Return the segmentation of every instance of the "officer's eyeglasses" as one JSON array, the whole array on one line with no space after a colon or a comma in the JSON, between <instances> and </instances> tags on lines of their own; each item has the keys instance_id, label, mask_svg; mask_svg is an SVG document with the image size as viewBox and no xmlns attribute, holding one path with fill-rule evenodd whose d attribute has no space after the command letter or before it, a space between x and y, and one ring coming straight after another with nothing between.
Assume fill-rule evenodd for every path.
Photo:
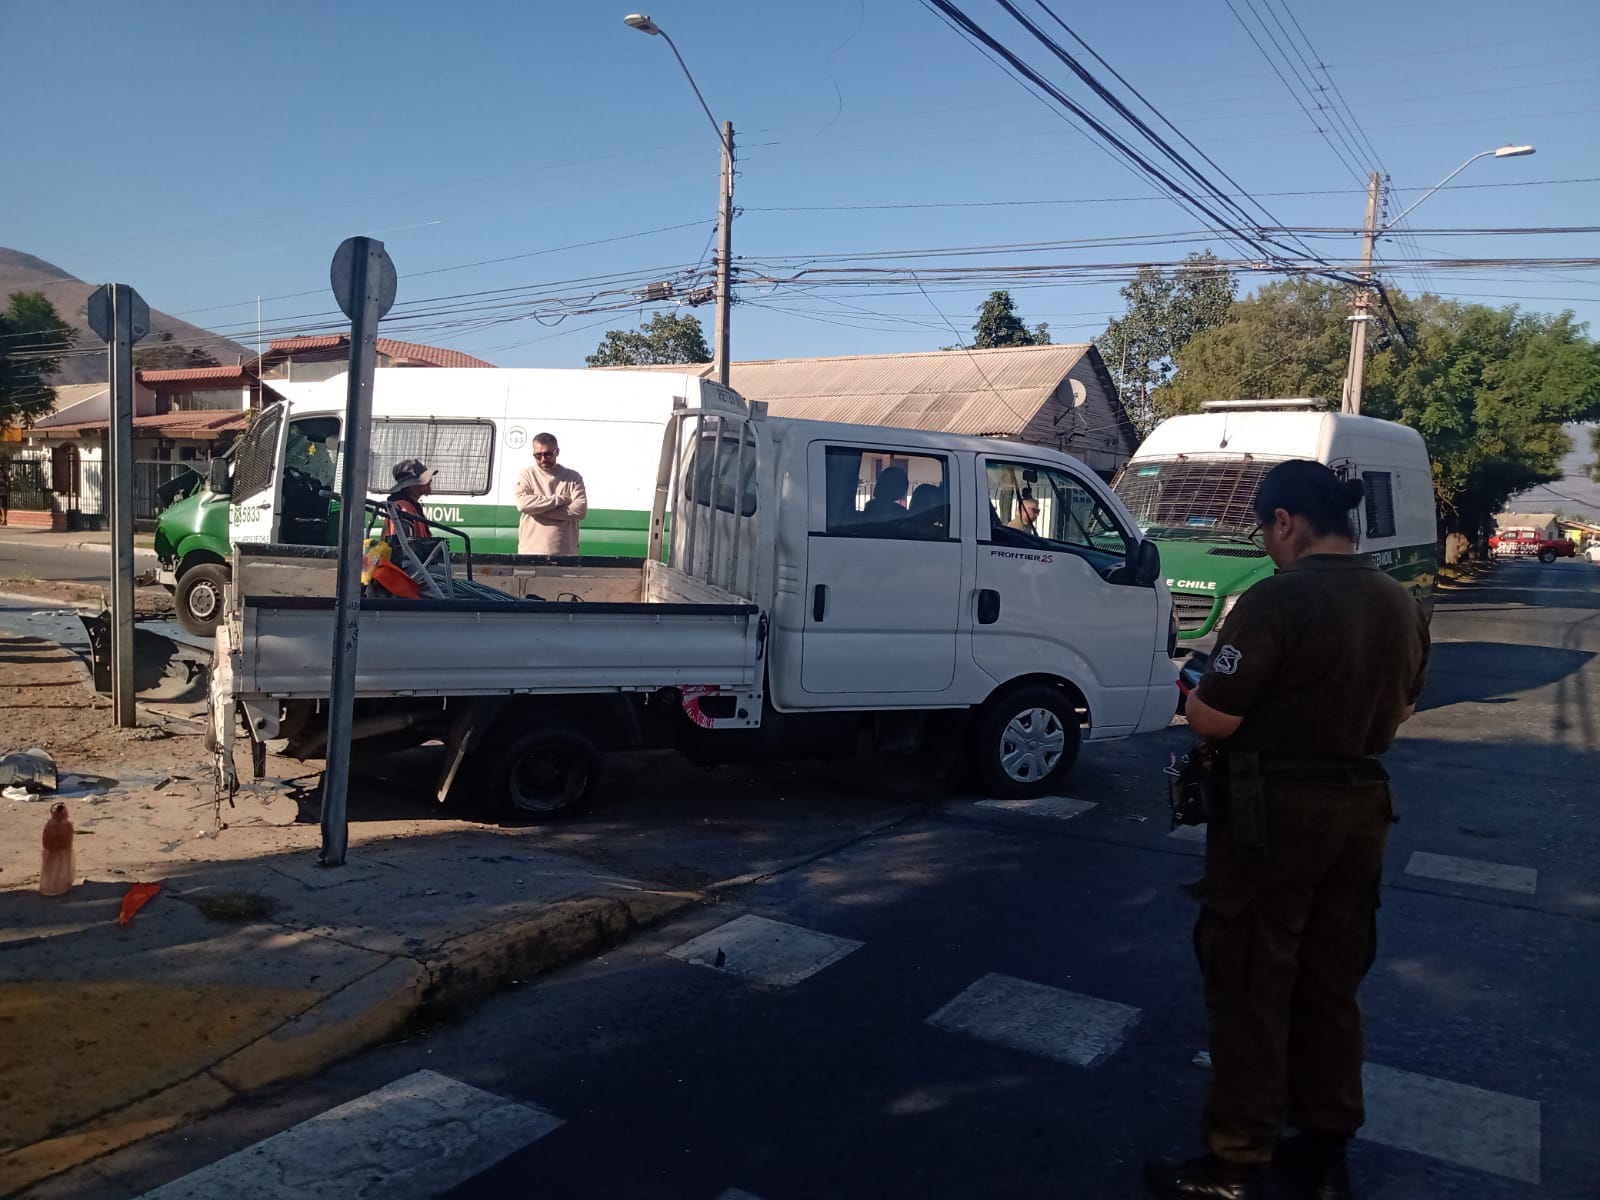
<instances>
[{"instance_id":1,"label":"officer's eyeglasses","mask_svg":"<svg viewBox=\"0 0 1600 1200\"><path fill-rule=\"evenodd\" d=\"M1248 533L1247 537L1251 544L1260 549L1264 549L1264 540L1265 530L1263 524L1259 523Z\"/></svg>"}]
</instances>

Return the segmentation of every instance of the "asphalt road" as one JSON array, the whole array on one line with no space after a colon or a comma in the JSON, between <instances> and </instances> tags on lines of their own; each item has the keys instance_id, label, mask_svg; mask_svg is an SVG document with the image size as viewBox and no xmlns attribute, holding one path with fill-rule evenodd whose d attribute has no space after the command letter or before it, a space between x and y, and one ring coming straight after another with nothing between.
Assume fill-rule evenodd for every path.
<instances>
[{"instance_id":1,"label":"asphalt road","mask_svg":"<svg viewBox=\"0 0 1600 1200\"><path fill-rule=\"evenodd\" d=\"M4 581L10 579L28 579L109 584L110 551L69 549L0 541L0 590L4 590ZM135 564L138 571L153 570L158 563L155 555L151 550L135 549Z\"/></svg>"},{"instance_id":2,"label":"asphalt road","mask_svg":"<svg viewBox=\"0 0 1600 1200\"><path fill-rule=\"evenodd\" d=\"M1064 804L1022 812L934 794L891 826L741 889L611 954L502 995L459 1020L115 1156L38 1194L116 1200L180 1179L168 1196L222 1194L206 1166L252 1146L251 1179L283 1171L300 1189L346 1174L358 1148L385 1137L448 1162L449 1197L812 1198L1134 1197L1142 1158L1189 1148L1205 1080L1202 1004L1188 936L1194 909L1180 885L1199 876L1201 846L1167 832L1159 769L1188 738L1177 730L1084 753ZM1486 583L1440 600L1430 687L1389 760L1404 810L1388 851L1378 962L1363 992L1369 1026L1369 1125L1352 1158L1368 1200L1592 1198L1600 1169L1600 1030L1592 999L1600 974L1600 838L1594 818L1600 751L1600 569L1569 562L1503 565ZM421 1088L438 1106L490 1104L500 1135L452 1117L393 1133L406 1096ZM402 1173L397 1154L367 1158L389 1200L433 1194ZM606 817L622 837L628 817Z\"/></svg>"}]
</instances>

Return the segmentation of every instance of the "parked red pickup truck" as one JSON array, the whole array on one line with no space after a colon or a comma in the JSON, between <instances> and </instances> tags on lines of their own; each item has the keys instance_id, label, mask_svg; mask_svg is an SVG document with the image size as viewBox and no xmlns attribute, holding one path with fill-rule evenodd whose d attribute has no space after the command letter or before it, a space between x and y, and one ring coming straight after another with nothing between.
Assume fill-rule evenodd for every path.
<instances>
[{"instance_id":1,"label":"parked red pickup truck","mask_svg":"<svg viewBox=\"0 0 1600 1200\"><path fill-rule=\"evenodd\" d=\"M1576 544L1569 539L1549 539L1542 537L1538 530L1529 528L1503 530L1489 539L1490 555L1499 558L1520 558L1537 557L1542 563L1550 563L1561 557L1576 557Z\"/></svg>"}]
</instances>

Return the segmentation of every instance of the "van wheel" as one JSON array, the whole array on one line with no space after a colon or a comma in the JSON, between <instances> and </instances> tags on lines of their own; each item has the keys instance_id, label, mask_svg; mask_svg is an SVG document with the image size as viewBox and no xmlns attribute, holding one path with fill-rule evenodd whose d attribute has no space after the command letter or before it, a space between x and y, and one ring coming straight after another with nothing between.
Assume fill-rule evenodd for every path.
<instances>
[{"instance_id":1,"label":"van wheel","mask_svg":"<svg viewBox=\"0 0 1600 1200\"><path fill-rule=\"evenodd\" d=\"M1539 561L1546 564L1555 563L1557 556L1555 550L1547 548L1539 552Z\"/></svg>"},{"instance_id":2,"label":"van wheel","mask_svg":"<svg viewBox=\"0 0 1600 1200\"><path fill-rule=\"evenodd\" d=\"M1076 712L1061 690L1041 684L1017 690L990 704L978 723L974 747L974 764L980 782L988 794L1000 798L1029 798L1044 795L1059 783L1076 759L1082 740Z\"/></svg>"},{"instance_id":3,"label":"van wheel","mask_svg":"<svg viewBox=\"0 0 1600 1200\"><path fill-rule=\"evenodd\" d=\"M488 787L488 798L508 817L524 820L541 820L574 811L593 794L601 773L602 753L593 740L575 723L554 720L522 733L498 750L491 750L484 774Z\"/></svg>"},{"instance_id":4,"label":"van wheel","mask_svg":"<svg viewBox=\"0 0 1600 1200\"><path fill-rule=\"evenodd\" d=\"M174 597L179 622L192 634L205 637L213 636L222 615L224 604L224 590L230 578L229 567L219 563L202 563L194 566L184 573L178 581Z\"/></svg>"}]
</instances>

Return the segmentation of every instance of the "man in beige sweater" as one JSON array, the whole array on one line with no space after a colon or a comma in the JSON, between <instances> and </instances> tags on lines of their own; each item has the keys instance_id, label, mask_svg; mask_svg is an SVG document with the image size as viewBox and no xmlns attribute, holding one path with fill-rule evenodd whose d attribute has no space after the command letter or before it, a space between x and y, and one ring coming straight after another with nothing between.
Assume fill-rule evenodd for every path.
<instances>
[{"instance_id":1,"label":"man in beige sweater","mask_svg":"<svg viewBox=\"0 0 1600 1200\"><path fill-rule=\"evenodd\" d=\"M553 434L541 433L533 439L533 464L519 472L515 492L520 517L518 553L526 555L577 555L579 550L579 525L587 513L588 505L583 479L577 471L558 466L559 446Z\"/></svg>"}]
</instances>

